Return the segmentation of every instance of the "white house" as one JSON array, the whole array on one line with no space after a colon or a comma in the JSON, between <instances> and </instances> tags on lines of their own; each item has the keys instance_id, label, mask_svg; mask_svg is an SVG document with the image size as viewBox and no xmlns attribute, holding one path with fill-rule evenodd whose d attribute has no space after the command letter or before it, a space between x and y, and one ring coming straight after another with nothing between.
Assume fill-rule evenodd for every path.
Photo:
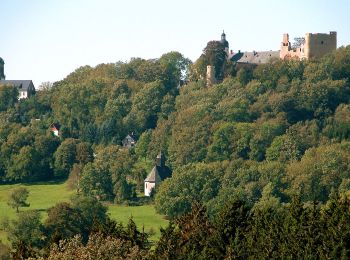
<instances>
[{"instance_id":1,"label":"white house","mask_svg":"<svg viewBox=\"0 0 350 260\"><path fill-rule=\"evenodd\" d=\"M136 144L136 138L133 133L129 134L122 140L122 143L123 147L128 149L133 148Z\"/></svg>"},{"instance_id":2,"label":"white house","mask_svg":"<svg viewBox=\"0 0 350 260\"><path fill-rule=\"evenodd\" d=\"M0 80L0 85L6 85L13 86L17 88L19 93L18 99L25 99L35 94L35 88L33 84L32 80Z\"/></svg>"},{"instance_id":3,"label":"white house","mask_svg":"<svg viewBox=\"0 0 350 260\"><path fill-rule=\"evenodd\" d=\"M51 132L56 136L59 137L60 135L60 125L56 123L55 123L51 125L50 128Z\"/></svg>"},{"instance_id":4,"label":"white house","mask_svg":"<svg viewBox=\"0 0 350 260\"><path fill-rule=\"evenodd\" d=\"M169 177L171 177L171 170L166 166L165 165L165 156L160 152L157 156L155 163L155 165L147 177L144 181L144 192L145 196L150 196L153 188L155 188L160 182Z\"/></svg>"},{"instance_id":5,"label":"white house","mask_svg":"<svg viewBox=\"0 0 350 260\"><path fill-rule=\"evenodd\" d=\"M0 85L8 85L16 87L18 89L19 95L18 99L25 99L35 94L35 88L33 84L32 80L5 80L4 67L4 61L0 56Z\"/></svg>"}]
</instances>

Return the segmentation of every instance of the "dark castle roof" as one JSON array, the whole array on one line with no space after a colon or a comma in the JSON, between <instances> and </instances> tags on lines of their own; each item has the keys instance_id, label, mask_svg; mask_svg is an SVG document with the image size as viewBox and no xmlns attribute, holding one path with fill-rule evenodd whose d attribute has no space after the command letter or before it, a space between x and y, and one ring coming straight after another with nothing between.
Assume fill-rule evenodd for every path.
<instances>
[{"instance_id":1,"label":"dark castle roof","mask_svg":"<svg viewBox=\"0 0 350 260\"><path fill-rule=\"evenodd\" d=\"M5 85L12 85L16 87L20 90L24 90L26 91L32 87L34 88L34 86L32 82L32 80L0 80L0 84Z\"/></svg>"},{"instance_id":2,"label":"dark castle roof","mask_svg":"<svg viewBox=\"0 0 350 260\"><path fill-rule=\"evenodd\" d=\"M279 51L264 51L258 52L254 51L252 52L241 52L235 53L229 58L233 61L237 63L252 64L261 64L269 62L271 59L275 58L279 58Z\"/></svg>"}]
</instances>

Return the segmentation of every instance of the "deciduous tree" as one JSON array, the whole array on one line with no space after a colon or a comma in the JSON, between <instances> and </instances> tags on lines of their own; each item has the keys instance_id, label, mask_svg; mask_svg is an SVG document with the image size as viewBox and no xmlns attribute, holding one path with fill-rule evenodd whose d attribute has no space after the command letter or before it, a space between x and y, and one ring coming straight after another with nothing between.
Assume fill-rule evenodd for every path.
<instances>
[{"instance_id":1,"label":"deciduous tree","mask_svg":"<svg viewBox=\"0 0 350 260\"><path fill-rule=\"evenodd\" d=\"M17 188L15 188L10 194L8 202L8 206L9 205L13 208L15 208L17 213L19 212L19 207L29 207L30 205L31 204L27 203L27 199L29 195L29 191L25 188L21 187Z\"/></svg>"}]
</instances>

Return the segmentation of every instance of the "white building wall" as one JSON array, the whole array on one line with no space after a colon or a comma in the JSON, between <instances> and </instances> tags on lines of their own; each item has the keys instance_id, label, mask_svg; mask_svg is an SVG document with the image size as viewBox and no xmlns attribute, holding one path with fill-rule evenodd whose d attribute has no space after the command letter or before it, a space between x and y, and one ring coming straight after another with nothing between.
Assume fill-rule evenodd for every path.
<instances>
[{"instance_id":1,"label":"white building wall","mask_svg":"<svg viewBox=\"0 0 350 260\"><path fill-rule=\"evenodd\" d=\"M18 100L19 98L19 100L22 99L26 99L27 97L27 92L25 91L20 91L19 94Z\"/></svg>"},{"instance_id":2,"label":"white building wall","mask_svg":"<svg viewBox=\"0 0 350 260\"><path fill-rule=\"evenodd\" d=\"M145 182L144 185L144 192L145 196L150 196L151 194L152 189L154 188L156 184L153 182Z\"/></svg>"}]
</instances>

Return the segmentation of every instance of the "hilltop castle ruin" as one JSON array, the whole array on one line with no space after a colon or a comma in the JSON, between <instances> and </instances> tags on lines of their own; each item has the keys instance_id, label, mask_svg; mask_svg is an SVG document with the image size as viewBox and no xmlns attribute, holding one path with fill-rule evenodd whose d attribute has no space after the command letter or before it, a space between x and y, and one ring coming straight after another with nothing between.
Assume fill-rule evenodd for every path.
<instances>
[{"instance_id":1,"label":"hilltop castle ruin","mask_svg":"<svg viewBox=\"0 0 350 260\"><path fill-rule=\"evenodd\" d=\"M314 58L319 58L328 53L336 49L337 47L337 34L335 31L331 31L329 34L323 33L306 33L305 35L304 42L300 46L296 48L292 48L291 44L289 40L289 34L283 34L283 40L281 44L281 48L278 56L282 59L298 59L300 60Z\"/></svg>"},{"instance_id":2,"label":"hilltop castle ruin","mask_svg":"<svg viewBox=\"0 0 350 260\"><path fill-rule=\"evenodd\" d=\"M303 60L307 60L311 58L320 58L324 55L331 52L337 48L337 34L334 30L329 33L306 33L304 38L301 37L302 41L299 46L294 46L290 43L288 34L283 34L283 41L282 39L280 50L274 51L261 51L243 52L239 51L236 53L229 51L229 44L226 38L226 33L222 33L220 42L224 45L227 55L227 59L235 63L237 68L248 67L252 67L269 62L272 58L286 60L290 59ZM206 78L208 87L218 82L215 76L215 69L213 65L208 65Z\"/></svg>"}]
</instances>

